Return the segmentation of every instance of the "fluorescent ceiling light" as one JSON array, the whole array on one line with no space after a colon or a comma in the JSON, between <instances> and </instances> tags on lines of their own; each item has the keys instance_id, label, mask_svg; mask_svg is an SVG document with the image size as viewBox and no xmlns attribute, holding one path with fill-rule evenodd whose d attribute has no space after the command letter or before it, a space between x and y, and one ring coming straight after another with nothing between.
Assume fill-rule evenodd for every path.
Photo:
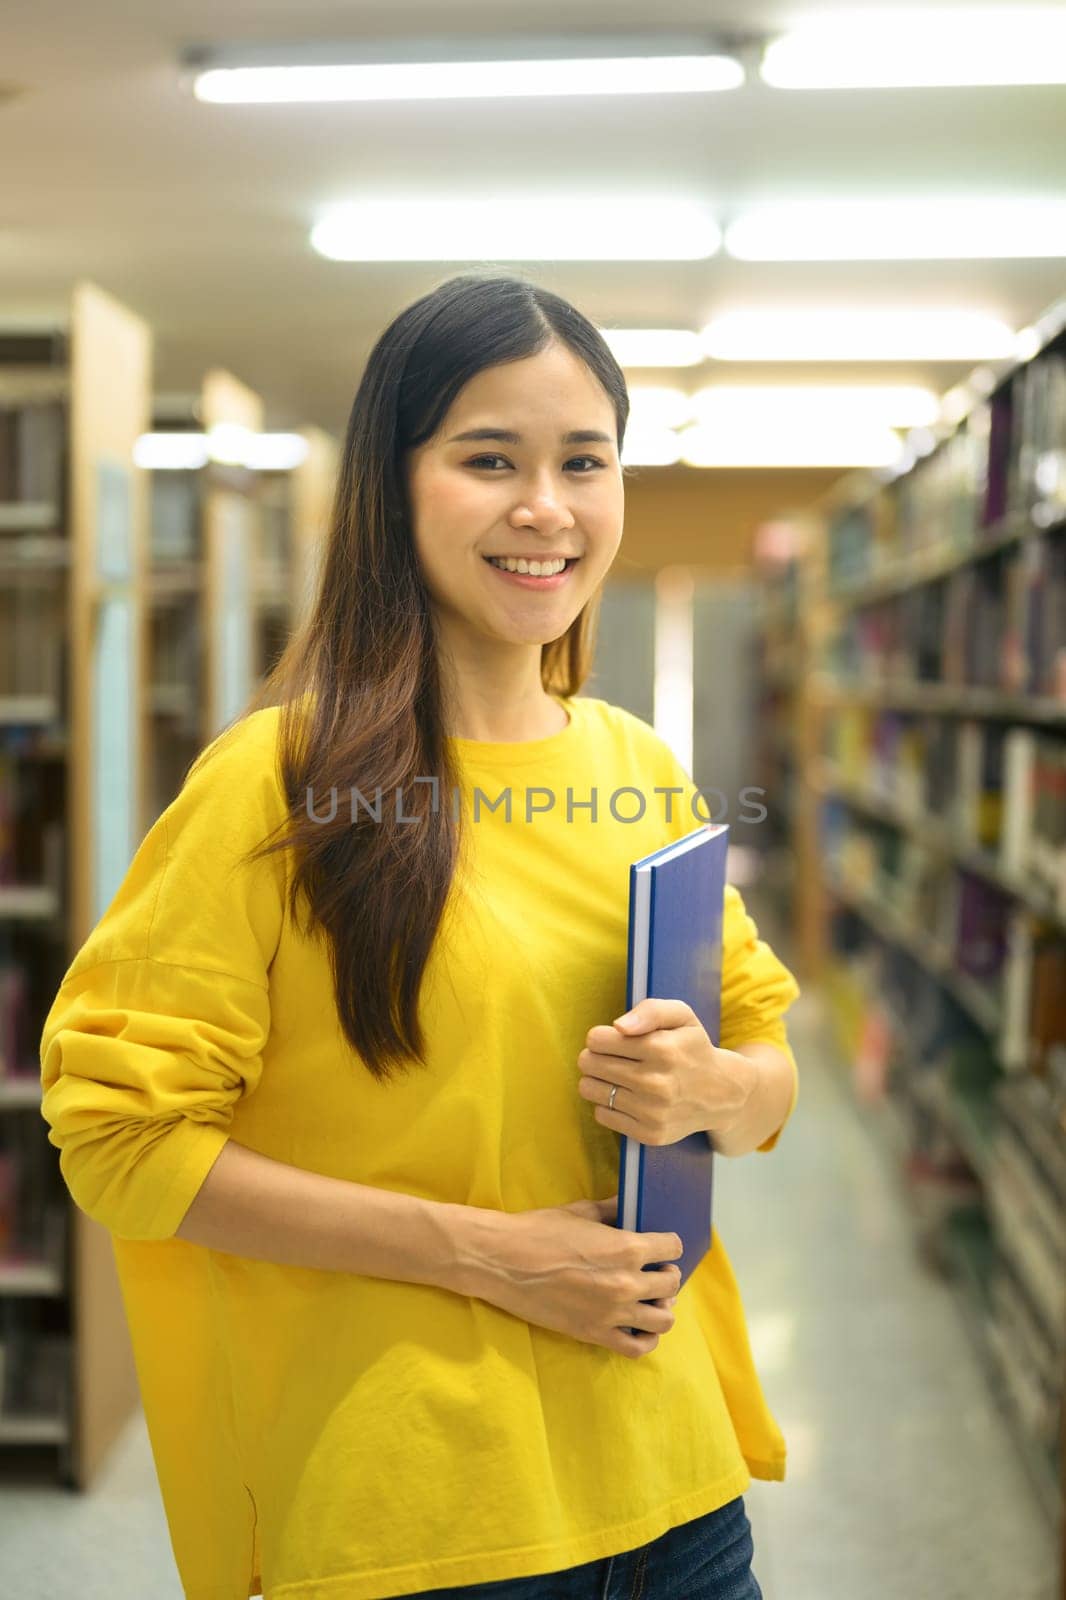
<instances>
[{"instance_id":1,"label":"fluorescent ceiling light","mask_svg":"<svg viewBox=\"0 0 1066 1600\"><path fill-rule=\"evenodd\" d=\"M692 396L684 390L668 387L635 385L628 388L630 404L629 426L677 428L692 420L693 412Z\"/></svg>"},{"instance_id":2,"label":"fluorescent ceiling light","mask_svg":"<svg viewBox=\"0 0 1066 1600\"><path fill-rule=\"evenodd\" d=\"M632 428L627 427L620 459L622 466L665 466L675 464L680 458L681 449L680 436L673 430L666 427L643 426L639 425Z\"/></svg>"},{"instance_id":3,"label":"fluorescent ceiling light","mask_svg":"<svg viewBox=\"0 0 1066 1600\"><path fill-rule=\"evenodd\" d=\"M685 329L600 329L602 334L619 364L625 368L683 367L702 364L706 358L697 332Z\"/></svg>"},{"instance_id":4,"label":"fluorescent ceiling light","mask_svg":"<svg viewBox=\"0 0 1066 1600\"><path fill-rule=\"evenodd\" d=\"M707 259L719 249L721 232L704 207L695 203L640 196L616 200L501 195L495 198L465 199L434 198L359 202L332 210L314 226L310 239L315 250L331 259L364 261L643 260Z\"/></svg>"},{"instance_id":5,"label":"fluorescent ceiling light","mask_svg":"<svg viewBox=\"0 0 1066 1600\"><path fill-rule=\"evenodd\" d=\"M210 459L216 463L228 465L244 465L253 437L252 431L240 425L228 423L220 423L211 428L207 435L207 440Z\"/></svg>"},{"instance_id":6,"label":"fluorescent ceiling light","mask_svg":"<svg viewBox=\"0 0 1066 1600\"><path fill-rule=\"evenodd\" d=\"M138 467L154 470L194 470L204 466L208 460L207 438L202 432L152 432L143 434L136 439L133 449L133 461Z\"/></svg>"},{"instance_id":7,"label":"fluorescent ceiling light","mask_svg":"<svg viewBox=\"0 0 1066 1600\"><path fill-rule=\"evenodd\" d=\"M760 71L764 82L778 88L797 89L1023 85L1066 84L1066 16L1060 8L1003 6L983 9L867 11L851 16L841 13L802 24L767 46Z\"/></svg>"},{"instance_id":8,"label":"fluorescent ceiling light","mask_svg":"<svg viewBox=\"0 0 1066 1600\"><path fill-rule=\"evenodd\" d=\"M726 251L737 259L757 261L836 260L1028 259L1066 256L1066 204L1061 200L988 199L979 201L933 200L890 202L802 202L759 208L737 219L726 231Z\"/></svg>"},{"instance_id":9,"label":"fluorescent ceiling light","mask_svg":"<svg viewBox=\"0 0 1066 1600\"><path fill-rule=\"evenodd\" d=\"M899 436L890 429L862 423L846 426L842 421L827 429L817 417L809 424L799 416L775 427L738 421L731 426L694 426L680 431L681 461L696 467L740 468L873 467L892 465L906 448Z\"/></svg>"},{"instance_id":10,"label":"fluorescent ceiling light","mask_svg":"<svg viewBox=\"0 0 1066 1600\"><path fill-rule=\"evenodd\" d=\"M301 435L290 433L257 433L234 424L219 424L208 433L193 431L145 433L134 442L133 459L137 466L154 470L194 470L206 466L209 461L263 471L292 469L306 459L309 444Z\"/></svg>"},{"instance_id":11,"label":"fluorescent ceiling light","mask_svg":"<svg viewBox=\"0 0 1066 1600\"><path fill-rule=\"evenodd\" d=\"M278 103L585 95L693 93L734 89L745 82L744 68L736 58L715 51L712 40L697 35L579 35L371 40L325 46L292 48L235 47L196 54L187 63L196 72L192 91L200 100L233 103L267 102Z\"/></svg>"},{"instance_id":12,"label":"fluorescent ceiling light","mask_svg":"<svg viewBox=\"0 0 1066 1600\"><path fill-rule=\"evenodd\" d=\"M732 361L905 361L928 360L970 362L1015 358L1015 334L1006 323L985 314L950 310L836 310L815 309L788 311L737 311L714 318L700 334L709 358Z\"/></svg>"},{"instance_id":13,"label":"fluorescent ceiling light","mask_svg":"<svg viewBox=\"0 0 1066 1600\"><path fill-rule=\"evenodd\" d=\"M308 442L302 435L295 433L264 433L252 435L247 447L243 464L254 470L269 471L284 471L293 469L305 461L309 452Z\"/></svg>"},{"instance_id":14,"label":"fluorescent ceiling light","mask_svg":"<svg viewBox=\"0 0 1066 1600\"><path fill-rule=\"evenodd\" d=\"M683 329L599 329L616 359L623 368L681 367L701 364L705 359L698 333Z\"/></svg>"},{"instance_id":15,"label":"fluorescent ceiling light","mask_svg":"<svg viewBox=\"0 0 1066 1600\"><path fill-rule=\"evenodd\" d=\"M817 417L819 426L858 421L880 427L898 428L928 426L940 418L940 398L931 390L915 386L891 386L879 385L739 386L722 384L701 389L690 396L690 407L697 422L716 428L742 420L748 426L788 424L798 416L809 422Z\"/></svg>"}]
</instances>

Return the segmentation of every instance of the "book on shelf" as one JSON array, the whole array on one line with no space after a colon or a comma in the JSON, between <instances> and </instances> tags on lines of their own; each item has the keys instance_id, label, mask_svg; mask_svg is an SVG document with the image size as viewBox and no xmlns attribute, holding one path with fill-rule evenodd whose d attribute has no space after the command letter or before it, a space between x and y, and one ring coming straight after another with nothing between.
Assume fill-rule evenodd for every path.
<instances>
[{"instance_id":1,"label":"book on shelf","mask_svg":"<svg viewBox=\"0 0 1066 1600\"><path fill-rule=\"evenodd\" d=\"M1066 913L1066 738L1039 738L1035 739L1031 776L1031 823L1026 856L1029 871L1042 883L1058 908Z\"/></svg>"},{"instance_id":2,"label":"book on shelf","mask_svg":"<svg viewBox=\"0 0 1066 1600\"><path fill-rule=\"evenodd\" d=\"M66 657L63 642L63 573L20 577L10 584L0 583L0 697L45 697L61 705L65 699L63 672Z\"/></svg>"},{"instance_id":3,"label":"book on shelf","mask_svg":"<svg viewBox=\"0 0 1066 1600\"><path fill-rule=\"evenodd\" d=\"M991 1311L987 1327L989 1344L1013 1406L1024 1430L1045 1452L1050 1465L1059 1430L1060 1399L1056 1369L1056 1358L1043 1326L1032 1311L1015 1275L1000 1256L991 1277Z\"/></svg>"},{"instance_id":4,"label":"book on shelf","mask_svg":"<svg viewBox=\"0 0 1066 1600\"><path fill-rule=\"evenodd\" d=\"M61 402L25 402L17 404L0 404L0 502L36 502L62 506L65 498L67 466L66 411Z\"/></svg>"},{"instance_id":5,"label":"book on shelf","mask_svg":"<svg viewBox=\"0 0 1066 1600\"><path fill-rule=\"evenodd\" d=\"M157 470L151 474L151 561L154 566L196 561L201 551L200 513L201 495L201 476L196 470Z\"/></svg>"},{"instance_id":6,"label":"book on shelf","mask_svg":"<svg viewBox=\"0 0 1066 1600\"><path fill-rule=\"evenodd\" d=\"M23 966L8 960L0 960L0 1082L27 1071L25 1064L30 1054L27 975Z\"/></svg>"},{"instance_id":7,"label":"book on shelf","mask_svg":"<svg viewBox=\"0 0 1066 1600\"><path fill-rule=\"evenodd\" d=\"M980 520L983 527L998 525L1007 512L1010 497L1011 463L1015 434L1012 384L1008 382L1000 387L987 403L987 428L988 452L984 482L984 502Z\"/></svg>"},{"instance_id":8,"label":"book on shelf","mask_svg":"<svg viewBox=\"0 0 1066 1600\"><path fill-rule=\"evenodd\" d=\"M1042 1171L1010 1123L1002 1122L996 1132L995 1155L987 1185L989 1209L998 1251L1011 1265L1039 1321L1059 1347L1066 1354L1066 1252L1063 1248L1061 1222L1063 1197L1045 1181Z\"/></svg>"},{"instance_id":9,"label":"book on shelf","mask_svg":"<svg viewBox=\"0 0 1066 1600\"><path fill-rule=\"evenodd\" d=\"M1057 507L1066 514L1066 353L1050 349L1039 354L1023 366L1012 378L1012 389L1017 399L1011 454L1016 463L1010 506L1011 512L1025 514L1040 506Z\"/></svg>"},{"instance_id":10,"label":"book on shelf","mask_svg":"<svg viewBox=\"0 0 1066 1600\"><path fill-rule=\"evenodd\" d=\"M957 968L993 990L998 989L1005 964L1007 951L1007 921L1010 904L1008 897L987 882L961 868L958 874L957 919L953 958Z\"/></svg>"},{"instance_id":11,"label":"book on shelf","mask_svg":"<svg viewBox=\"0 0 1066 1600\"><path fill-rule=\"evenodd\" d=\"M56 1420L69 1418L72 1393L72 1343L69 1330L55 1327L56 1316L46 1302L23 1296L0 1297L0 1422L10 1419Z\"/></svg>"},{"instance_id":12,"label":"book on shelf","mask_svg":"<svg viewBox=\"0 0 1066 1600\"><path fill-rule=\"evenodd\" d=\"M1066 935L1046 926L1038 928L1029 950L1031 982L1028 1024L1029 1064L1032 1072L1051 1080L1060 1068L1062 1055L1066 1050Z\"/></svg>"},{"instance_id":13,"label":"book on shelf","mask_svg":"<svg viewBox=\"0 0 1066 1600\"><path fill-rule=\"evenodd\" d=\"M975 851L987 860L990 872L1000 871L1020 894L1030 893L1041 907L1066 919L1066 737L1056 731L970 717L938 717L927 714L852 707L842 710L825 729L825 754L860 804L865 796L889 805L900 828L930 825L947 829L949 843Z\"/></svg>"}]
</instances>

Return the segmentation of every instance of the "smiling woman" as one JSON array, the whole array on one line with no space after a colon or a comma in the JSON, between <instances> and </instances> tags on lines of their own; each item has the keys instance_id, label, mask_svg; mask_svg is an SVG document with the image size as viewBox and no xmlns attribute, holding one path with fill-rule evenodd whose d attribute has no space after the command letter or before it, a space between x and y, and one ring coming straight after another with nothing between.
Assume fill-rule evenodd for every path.
<instances>
[{"instance_id":1,"label":"smiling woman","mask_svg":"<svg viewBox=\"0 0 1066 1600\"><path fill-rule=\"evenodd\" d=\"M68 970L42 1032L42 1110L74 1200L112 1232L152 1446L185 1594L203 1600L465 1596L504 1581L510 1600L605 1593L617 1562L691 1600L758 1600L742 1494L752 1476L783 1477L785 1446L758 1384L730 1263L718 1238L678 1293L680 1239L617 1227L619 1132L580 1088L584 1041L625 1009L628 863L686 835L702 817L693 780L650 726L623 708L585 694L598 598L623 534L621 449L629 407L622 375L593 324L565 301L521 279L462 276L401 312L375 345L354 398L329 539L311 612L247 711L205 751L138 851L116 896ZM728 1108L736 1149L771 1149L795 1101L795 1070L781 1018L799 990L729 888L723 914L721 1056L732 1056ZM688 1058L701 1108L724 1104L705 1053ZM514 783L537 798L522 816L476 801ZM596 793L644 792L641 815L599 812ZM331 790L353 804L310 805ZM759 1056L778 1064L772 1094Z\"/></svg>"},{"instance_id":2,"label":"smiling woman","mask_svg":"<svg viewBox=\"0 0 1066 1600\"><path fill-rule=\"evenodd\" d=\"M600 591L621 539L624 506L616 415L608 393L584 360L555 338L545 348L526 358L488 367L469 380L453 402L436 435L410 453L409 478L415 546L434 608L443 668L448 681L450 732L475 739L518 740L543 715L542 646L564 635L585 604ZM510 445L510 454L469 454L469 443L491 441ZM571 456L574 444L593 442L601 448L597 456ZM520 428L481 418L522 418ZM585 427L564 427L570 417L588 420Z\"/></svg>"}]
</instances>

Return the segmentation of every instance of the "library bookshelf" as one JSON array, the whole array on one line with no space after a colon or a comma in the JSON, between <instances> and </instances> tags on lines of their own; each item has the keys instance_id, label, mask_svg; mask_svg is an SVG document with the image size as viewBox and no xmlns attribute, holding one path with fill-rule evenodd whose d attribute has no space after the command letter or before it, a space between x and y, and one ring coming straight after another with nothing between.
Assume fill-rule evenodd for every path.
<instances>
[{"instance_id":1,"label":"library bookshelf","mask_svg":"<svg viewBox=\"0 0 1066 1600\"><path fill-rule=\"evenodd\" d=\"M969 409L931 432L903 469L848 473L813 505L775 523L777 555L761 567L761 780L776 802L777 824L767 831L766 879L783 893L794 922L799 970L828 996L841 1064L887 1147L910 1201L919 1247L943 1276L1031 1474L1036 1497L1063 1529L1066 1331L1066 301L1041 317L1031 357L976 370L967 387Z\"/></svg>"},{"instance_id":2,"label":"library bookshelf","mask_svg":"<svg viewBox=\"0 0 1066 1600\"><path fill-rule=\"evenodd\" d=\"M152 342L146 323L94 285L82 282L72 292L67 315L48 325L0 320L0 1351L0 1460L18 1472L43 1453L62 1483L84 1488L139 1399L109 1234L71 1202L41 1119L38 1044L41 1024L66 968L113 896L136 848L144 773L139 735L143 717L144 584L147 484L132 462L133 441L148 427Z\"/></svg>"},{"instance_id":3,"label":"library bookshelf","mask_svg":"<svg viewBox=\"0 0 1066 1600\"><path fill-rule=\"evenodd\" d=\"M194 756L240 712L310 600L332 503L338 446L321 428L305 427L306 459L288 472L265 473L215 460L199 470L153 471L134 465L137 438L150 431L262 430L263 402L227 371L210 370L196 395L152 397L152 337L145 323L96 286L81 283L72 292L68 315L47 323L0 319L0 1472L21 1479L42 1468L70 1488L86 1488L140 1399L111 1236L72 1202L40 1114L39 1033L65 971L110 903L142 838L179 790Z\"/></svg>"},{"instance_id":4,"label":"library bookshelf","mask_svg":"<svg viewBox=\"0 0 1066 1600\"><path fill-rule=\"evenodd\" d=\"M234 445L232 461L212 458L201 467L151 470L150 603L151 619L149 721L146 731L151 782L144 831L156 821L179 790L191 761L241 710L287 638L292 616L291 507L286 473L262 473L241 462L239 445ZM158 396L152 413L155 432L218 435L221 455L226 455L225 436L261 434L264 412L262 399L228 371L208 370L197 394Z\"/></svg>"},{"instance_id":5,"label":"library bookshelf","mask_svg":"<svg viewBox=\"0 0 1066 1600\"><path fill-rule=\"evenodd\" d=\"M202 542L203 468L184 468L148 469L149 489L147 704L144 735L148 790L141 834L147 832L179 790L186 771L207 740L206 692L203 668L206 574ZM200 435L203 430L200 394L168 394L154 397L151 426L153 433Z\"/></svg>"},{"instance_id":6,"label":"library bookshelf","mask_svg":"<svg viewBox=\"0 0 1066 1600\"><path fill-rule=\"evenodd\" d=\"M149 802L143 830L151 826L177 793L192 759L240 710L256 682L269 672L310 600L330 511L337 467L337 442L325 431L310 425L299 430L307 449L303 462L289 469L265 470L210 460L205 466L151 470L149 603L151 615L149 718L145 736L150 773ZM232 375L213 369L196 394L158 395L152 414L155 432L198 434L221 425L259 432L263 413L262 401Z\"/></svg>"}]
</instances>

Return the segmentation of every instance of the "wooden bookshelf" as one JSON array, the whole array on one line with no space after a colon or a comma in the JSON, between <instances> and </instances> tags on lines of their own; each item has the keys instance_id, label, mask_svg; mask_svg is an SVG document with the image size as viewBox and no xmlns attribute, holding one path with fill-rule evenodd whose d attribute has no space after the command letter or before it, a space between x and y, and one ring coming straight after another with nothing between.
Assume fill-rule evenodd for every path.
<instances>
[{"instance_id":1,"label":"wooden bookshelf","mask_svg":"<svg viewBox=\"0 0 1066 1600\"><path fill-rule=\"evenodd\" d=\"M278 658L289 636L296 603L296 568L293 544L293 490L291 470L259 471L257 475L257 495L260 538L253 585L253 632L254 676L257 681L265 677Z\"/></svg>"},{"instance_id":2,"label":"wooden bookshelf","mask_svg":"<svg viewBox=\"0 0 1066 1600\"><path fill-rule=\"evenodd\" d=\"M149 590L153 629L146 737L152 796L143 829L150 827L176 793L188 764L240 707L251 687L269 671L311 596L332 505L338 454L337 442L323 430L310 426L299 430L307 445L306 459L294 468L270 471L213 463L190 469L156 469L152 473L153 510ZM231 374L215 369L195 394L158 396L152 417L155 431L200 434L220 423L258 429L264 411L260 400Z\"/></svg>"},{"instance_id":3,"label":"wooden bookshelf","mask_svg":"<svg viewBox=\"0 0 1066 1600\"><path fill-rule=\"evenodd\" d=\"M313 598L320 571L320 560L328 534L340 461L339 447L335 438L320 428L305 425L300 431L308 446L307 458L291 474L293 580L295 600L292 622L294 627L304 618Z\"/></svg>"},{"instance_id":4,"label":"wooden bookshelf","mask_svg":"<svg viewBox=\"0 0 1066 1600\"><path fill-rule=\"evenodd\" d=\"M337 449L330 436L309 427L306 462L290 473L262 473L218 463L179 473L137 469L134 444L145 431L205 431L224 422L260 431L263 404L230 373L211 371L196 395L151 397L151 338L146 325L104 292L83 284L73 293L68 316L45 328L5 329L8 359L0 368L0 1339L6 1359L0 1368L0 1454L15 1472L46 1451L63 1483L85 1489L140 1399L117 1269L136 1254L137 1243L114 1238L73 1205L40 1114L39 1031L66 969L110 903L144 834L175 795L189 762L242 707L309 595L332 502Z\"/></svg>"},{"instance_id":5,"label":"wooden bookshelf","mask_svg":"<svg viewBox=\"0 0 1066 1600\"><path fill-rule=\"evenodd\" d=\"M150 516L148 593L149 639L144 733L149 789L141 833L146 833L177 793L187 769L207 740L204 650L206 563L204 556L204 468L150 469ZM153 403L152 432L199 435L203 432L202 395L198 393L158 395Z\"/></svg>"},{"instance_id":6,"label":"wooden bookshelf","mask_svg":"<svg viewBox=\"0 0 1066 1600\"><path fill-rule=\"evenodd\" d=\"M206 709L206 733L210 740L239 713L252 691L258 669L258 569L262 540L262 519L256 474L245 467L211 463L205 468L204 519L204 551L206 567L204 626ZM255 432L262 432L264 409L261 399L232 375L216 368L205 375L202 393L202 410L205 430L232 425Z\"/></svg>"},{"instance_id":7,"label":"wooden bookshelf","mask_svg":"<svg viewBox=\"0 0 1066 1600\"><path fill-rule=\"evenodd\" d=\"M139 737L142 713L146 483L131 461L134 440L148 425L152 340L145 323L97 287L79 283L66 316L33 331L15 322L5 329L6 360L0 370L0 400L7 436L0 450L0 594L8 642L0 653L0 782L8 798L8 829L0 828L0 948L7 980L0 1005L0 1133L18 1174L4 1200L0 1295L7 1368L0 1420L0 1454L42 1445L53 1451L59 1478L85 1489L140 1399L109 1233L72 1204L40 1114L39 1037L45 1014L69 964L114 895L136 849L144 773Z\"/></svg>"},{"instance_id":8,"label":"wooden bookshelf","mask_svg":"<svg viewBox=\"0 0 1066 1600\"><path fill-rule=\"evenodd\" d=\"M850 472L812 507L782 518L794 550L775 525L778 560L762 570L763 779L770 795L789 793L788 832L773 854L788 863L776 876L793 918L801 976L825 988L845 1068L916 1204L922 1245L943 1273L1031 1473L1038 1500L1064 1527L1066 1326L1066 827L1066 300L1040 318L1035 355L974 373L967 414L935 430L932 448L902 471ZM1066 1597L1066 1543L1060 1589Z\"/></svg>"}]
</instances>

